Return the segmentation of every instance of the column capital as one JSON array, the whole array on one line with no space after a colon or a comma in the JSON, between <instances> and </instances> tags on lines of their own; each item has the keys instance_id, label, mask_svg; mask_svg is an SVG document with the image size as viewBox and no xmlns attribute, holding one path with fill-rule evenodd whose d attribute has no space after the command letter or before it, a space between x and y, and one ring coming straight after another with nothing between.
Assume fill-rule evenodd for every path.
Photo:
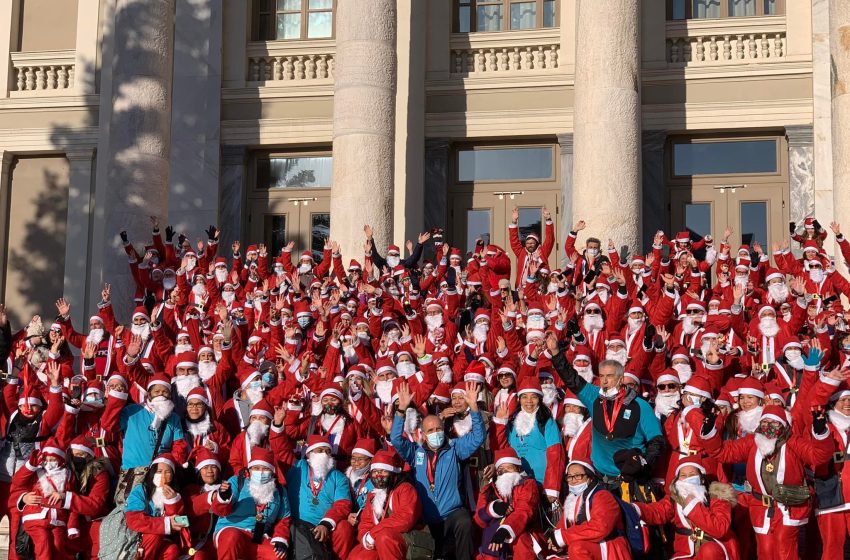
<instances>
[{"instance_id":1,"label":"column capital","mask_svg":"<svg viewBox=\"0 0 850 560\"><path fill-rule=\"evenodd\" d=\"M247 146L243 145L221 145L221 164L227 166L242 165L246 162L248 150Z\"/></svg>"},{"instance_id":2,"label":"column capital","mask_svg":"<svg viewBox=\"0 0 850 560\"><path fill-rule=\"evenodd\" d=\"M786 126L786 137L790 147L812 145L814 140L813 125L794 125L792 126Z\"/></svg>"},{"instance_id":3,"label":"column capital","mask_svg":"<svg viewBox=\"0 0 850 560\"><path fill-rule=\"evenodd\" d=\"M667 130L642 130L642 143L644 151L662 151L667 138Z\"/></svg>"},{"instance_id":4,"label":"column capital","mask_svg":"<svg viewBox=\"0 0 850 560\"><path fill-rule=\"evenodd\" d=\"M560 151L561 155L569 154L573 154L574 140L574 133L560 133L556 135L560 147Z\"/></svg>"},{"instance_id":5,"label":"column capital","mask_svg":"<svg viewBox=\"0 0 850 560\"><path fill-rule=\"evenodd\" d=\"M95 147L78 147L74 147L66 150L65 155L66 159L71 163L78 162L91 162L94 157L95 151Z\"/></svg>"}]
</instances>

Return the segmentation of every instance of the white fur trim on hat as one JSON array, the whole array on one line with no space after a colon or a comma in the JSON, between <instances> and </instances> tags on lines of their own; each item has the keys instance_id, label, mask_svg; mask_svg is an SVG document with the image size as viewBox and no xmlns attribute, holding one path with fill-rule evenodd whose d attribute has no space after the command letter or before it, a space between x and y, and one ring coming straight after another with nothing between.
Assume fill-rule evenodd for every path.
<instances>
[{"instance_id":1,"label":"white fur trim on hat","mask_svg":"<svg viewBox=\"0 0 850 560\"><path fill-rule=\"evenodd\" d=\"M683 393L687 393L703 397L704 398L709 399L713 396L709 392L695 387L691 385L686 385L683 389Z\"/></svg>"},{"instance_id":2,"label":"white fur trim on hat","mask_svg":"<svg viewBox=\"0 0 850 560\"><path fill-rule=\"evenodd\" d=\"M196 368L198 367L198 363L197 362L189 361L184 361L182 362L178 362L175 367L175 368L180 367L192 367Z\"/></svg>"},{"instance_id":3,"label":"white fur trim on hat","mask_svg":"<svg viewBox=\"0 0 850 560\"><path fill-rule=\"evenodd\" d=\"M149 389L153 386L157 385L161 385L166 387L170 387L170 383L164 380L158 379L153 379L147 384L146 388Z\"/></svg>"},{"instance_id":4,"label":"white fur trim on hat","mask_svg":"<svg viewBox=\"0 0 850 560\"><path fill-rule=\"evenodd\" d=\"M269 468L273 471L275 470L275 466L269 462L257 459L252 459L248 464L248 468L256 466L261 466Z\"/></svg>"},{"instance_id":5,"label":"white fur trim on hat","mask_svg":"<svg viewBox=\"0 0 850 560\"><path fill-rule=\"evenodd\" d=\"M66 454L63 450L56 447L49 446L42 449L41 452L42 455L46 454L53 455L60 457L65 460Z\"/></svg>"},{"instance_id":6,"label":"white fur trim on hat","mask_svg":"<svg viewBox=\"0 0 850 560\"><path fill-rule=\"evenodd\" d=\"M670 374L664 374L659 376L656 382L656 386L663 383L668 382L673 382L678 384L682 384L681 383L678 377L674 375Z\"/></svg>"},{"instance_id":7,"label":"white fur trim on hat","mask_svg":"<svg viewBox=\"0 0 850 560\"><path fill-rule=\"evenodd\" d=\"M503 464L509 464L514 465L520 467L522 466L521 460L516 457L503 457L497 460L495 464L495 468L497 468Z\"/></svg>"},{"instance_id":8,"label":"white fur trim on hat","mask_svg":"<svg viewBox=\"0 0 850 560\"><path fill-rule=\"evenodd\" d=\"M71 444L70 447L71 450L84 452L89 454L90 455L94 456L95 454L94 450L90 448L87 446L79 444Z\"/></svg>"},{"instance_id":9,"label":"white fur trim on hat","mask_svg":"<svg viewBox=\"0 0 850 560\"><path fill-rule=\"evenodd\" d=\"M701 472L702 474L706 474L706 470L704 466L698 463L690 461L684 461L679 464L676 469L675 474L678 475L682 468L686 466L690 466L695 468Z\"/></svg>"},{"instance_id":10,"label":"white fur trim on hat","mask_svg":"<svg viewBox=\"0 0 850 560\"><path fill-rule=\"evenodd\" d=\"M30 397L26 398L22 397L18 399L18 406L22 406L25 404L43 406L43 402L40 398L36 397Z\"/></svg>"},{"instance_id":11,"label":"white fur trim on hat","mask_svg":"<svg viewBox=\"0 0 850 560\"><path fill-rule=\"evenodd\" d=\"M215 466L221 469L221 463L216 459L211 458L203 461L195 465L196 471L200 471L203 468L207 466Z\"/></svg>"},{"instance_id":12,"label":"white fur trim on hat","mask_svg":"<svg viewBox=\"0 0 850 560\"><path fill-rule=\"evenodd\" d=\"M576 398L565 398L563 402L564 405L572 405L577 406L583 408L587 408L582 401Z\"/></svg>"},{"instance_id":13,"label":"white fur trim on hat","mask_svg":"<svg viewBox=\"0 0 850 560\"><path fill-rule=\"evenodd\" d=\"M256 408L252 408L249 414L249 418L251 416L264 416L270 419L274 419L272 413L266 410Z\"/></svg>"},{"instance_id":14,"label":"white fur trim on hat","mask_svg":"<svg viewBox=\"0 0 850 560\"><path fill-rule=\"evenodd\" d=\"M542 390L539 390L535 388L525 388L518 391L517 394L518 397L526 393L533 393L538 395L543 398L543 394Z\"/></svg>"},{"instance_id":15,"label":"white fur trim on hat","mask_svg":"<svg viewBox=\"0 0 850 560\"><path fill-rule=\"evenodd\" d=\"M748 395L755 396L762 399L765 397L765 393L757 389L753 388L742 387L738 389L739 395Z\"/></svg>"},{"instance_id":16,"label":"white fur trim on hat","mask_svg":"<svg viewBox=\"0 0 850 560\"><path fill-rule=\"evenodd\" d=\"M371 471L378 470L385 470L389 472L397 473L401 472L401 469L390 464L384 463L378 463L372 462L370 469Z\"/></svg>"},{"instance_id":17,"label":"white fur trim on hat","mask_svg":"<svg viewBox=\"0 0 850 560\"><path fill-rule=\"evenodd\" d=\"M330 444L327 442L319 442L311 445L306 448L306 453L308 453L312 451L321 447L325 447L330 448L332 449Z\"/></svg>"},{"instance_id":18,"label":"white fur trim on hat","mask_svg":"<svg viewBox=\"0 0 850 560\"><path fill-rule=\"evenodd\" d=\"M373 453L365 449L357 447L355 447L351 452L352 456L354 453L370 457L375 457Z\"/></svg>"},{"instance_id":19,"label":"white fur trim on hat","mask_svg":"<svg viewBox=\"0 0 850 560\"><path fill-rule=\"evenodd\" d=\"M588 470L592 473L596 473L597 472L591 463L581 460L575 459L568 462L567 469L571 466L575 464L583 466L584 468Z\"/></svg>"},{"instance_id":20,"label":"white fur trim on hat","mask_svg":"<svg viewBox=\"0 0 850 560\"><path fill-rule=\"evenodd\" d=\"M784 417L780 417L774 414L763 414L760 420L773 420L781 423L786 426L790 425L789 424L788 419Z\"/></svg>"},{"instance_id":21,"label":"white fur trim on hat","mask_svg":"<svg viewBox=\"0 0 850 560\"><path fill-rule=\"evenodd\" d=\"M333 396L341 400L344 400L344 396L342 392L338 389L333 387L330 387L323 390L320 394L320 399L326 396Z\"/></svg>"},{"instance_id":22,"label":"white fur trim on hat","mask_svg":"<svg viewBox=\"0 0 850 560\"><path fill-rule=\"evenodd\" d=\"M202 402L209 407L210 406L210 402L206 395L196 394L191 394L186 398L187 402L190 400L197 400Z\"/></svg>"},{"instance_id":23,"label":"white fur trim on hat","mask_svg":"<svg viewBox=\"0 0 850 560\"><path fill-rule=\"evenodd\" d=\"M158 464L164 464L169 465L173 472L176 470L176 466L174 462L164 457L157 457L151 464L151 466Z\"/></svg>"}]
</instances>

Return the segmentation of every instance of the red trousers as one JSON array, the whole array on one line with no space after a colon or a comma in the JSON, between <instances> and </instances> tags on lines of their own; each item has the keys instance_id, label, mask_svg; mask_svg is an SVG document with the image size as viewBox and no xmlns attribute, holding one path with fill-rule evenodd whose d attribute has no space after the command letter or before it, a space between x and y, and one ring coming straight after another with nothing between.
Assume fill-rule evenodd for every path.
<instances>
[{"instance_id":1,"label":"red trousers","mask_svg":"<svg viewBox=\"0 0 850 560\"><path fill-rule=\"evenodd\" d=\"M273 546L269 539L259 544L253 543L251 534L235 527L227 527L219 532L216 539L216 548L219 560L245 560L249 559L264 560L277 560Z\"/></svg>"},{"instance_id":2,"label":"red trousers","mask_svg":"<svg viewBox=\"0 0 850 560\"><path fill-rule=\"evenodd\" d=\"M13 507L9 505L10 492L11 488L11 482L0 482L0 519L5 516L9 516L9 530L10 544L8 554L8 560L18 560L15 551L15 538L17 534L20 518L20 513Z\"/></svg>"},{"instance_id":3,"label":"red trousers","mask_svg":"<svg viewBox=\"0 0 850 560\"><path fill-rule=\"evenodd\" d=\"M777 508L771 521L770 527L767 534L756 534L757 556L758 560L799 560L798 549L799 526L789 526L783 524L783 515Z\"/></svg>"},{"instance_id":4,"label":"red trousers","mask_svg":"<svg viewBox=\"0 0 850 560\"><path fill-rule=\"evenodd\" d=\"M850 511L841 511L837 512L824 514L817 517L817 522L823 545L822 554L823 559L843 558L844 545L850 525Z\"/></svg>"},{"instance_id":5,"label":"red trousers","mask_svg":"<svg viewBox=\"0 0 850 560\"><path fill-rule=\"evenodd\" d=\"M402 535L388 530L384 530L372 535L375 542L374 550L365 549L361 543L353 549L351 556L360 560L405 560L407 553L407 545Z\"/></svg>"},{"instance_id":6,"label":"red trousers","mask_svg":"<svg viewBox=\"0 0 850 560\"><path fill-rule=\"evenodd\" d=\"M67 527L63 526L48 526L44 522L24 523L24 529L31 537L34 546L35 560L52 560L64 554L66 546L67 532Z\"/></svg>"},{"instance_id":7,"label":"red trousers","mask_svg":"<svg viewBox=\"0 0 850 560\"><path fill-rule=\"evenodd\" d=\"M695 560L725 560L726 555L722 547L715 542L704 542L697 553L694 557Z\"/></svg>"},{"instance_id":8,"label":"red trousers","mask_svg":"<svg viewBox=\"0 0 850 560\"><path fill-rule=\"evenodd\" d=\"M165 538L165 535L151 534L142 534L141 547L144 551L143 560L177 560L180 555L180 549L176 544Z\"/></svg>"},{"instance_id":9,"label":"red trousers","mask_svg":"<svg viewBox=\"0 0 850 560\"><path fill-rule=\"evenodd\" d=\"M346 521L337 524L336 528L331 533L331 542L334 555L338 558L342 560L348 559L353 547L355 543L355 534L353 526Z\"/></svg>"},{"instance_id":10,"label":"red trousers","mask_svg":"<svg viewBox=\"0 0 850 560\"><path fill-rule=\"evenodd\" d=\"M97 559L99 548L99 540L100 520L88 522L82 519L80 529L80 535L76 538L66 540L66 558L73 559L78 554L83 554L83 558L92 559Z\"/></svg>"}]
</instances>

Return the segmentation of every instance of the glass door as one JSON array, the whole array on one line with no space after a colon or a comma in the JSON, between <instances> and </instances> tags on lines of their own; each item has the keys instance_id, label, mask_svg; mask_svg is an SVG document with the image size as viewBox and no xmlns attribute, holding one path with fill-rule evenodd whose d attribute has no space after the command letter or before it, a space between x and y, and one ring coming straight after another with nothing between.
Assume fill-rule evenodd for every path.
<instances>
[{"instance_id":1,"label":"glass door","mask_svg":"<svg viewBox=\"0 0 850 560\"><path fill-rule=\"evenodd\" d=\"M254 201L251 208L250 221L251 240L263 240L271 257L277 257L289 241L295 241L295 250L298 254L305 250L311 250L317 263L322 260L325 239L329 236L330 224L329 199L325 197L275 197L265 201Z\"/></svg>"}]
</instances>

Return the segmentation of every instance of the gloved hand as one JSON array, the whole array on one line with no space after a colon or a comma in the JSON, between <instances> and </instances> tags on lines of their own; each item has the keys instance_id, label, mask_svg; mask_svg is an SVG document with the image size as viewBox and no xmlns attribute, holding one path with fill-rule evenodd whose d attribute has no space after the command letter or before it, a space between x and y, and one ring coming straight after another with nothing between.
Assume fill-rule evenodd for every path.
<instances>
[{"instance_id":1,"label":"gloved hand","mask_svg":"<svg viewBox=\"0 0 850 560\"><path fill-rule=\"evenodd\" d=\"M500 544L498 545L504 544L507 539L510 535L509 531L504 527L500 527L494 534L491 543L494 544Z\"/></svg>"},{"instance_id":2,"label":"gloved hand","mask_svg":"<svg viewBox=\"0 0 850 560\"><path fill-rule=\"evenodd\" d=\"M651 324L647 324L645 328L645 332L643 344L644 344L644 348L653 348L655 336L657 331L655 326Z\"/></svg>"},{"instance_id":3,"label":"gloved hand","mask_svg":"<svg viewBox=\"0 0 850 560\"><path fill-rule=\"evenodd\" d=\"M580 332L580 329L577 315L575 315L568 321L567 326L566 335L571 338L571 337Z\"/></svg>"},{"instance_id":4,"label":"gloved hand","mask_svg":"<svg viewBox=\"0 0 850 560\"><path fill-rule=\"evenodd\" d=\"M827 432L827 417L825 411L822 409L816 408L812 408L812 424L813 432L818 435L823 434Z\"/></svg>"},{"instance_id":5,"label":"gloved hand","mask_svg":"<svg viewBox=\"0 0 850 560\"><path fill-rule=\"evenodd\" d=\"M224 490L219 489L219 496L222 500L226 501L230 499L232 495L232 488L229 486Z\"/></svg>"},{"instance_id":6,"label":"gloved hand","mask_svg":"<svg viewBox=\"0 0 850 560\"><path fill-rule=\"evenodd\" d=\"M509 508L509 503L502 501L499 500L492 502L491 506L493 511L500 517L504 517L506 515Z\"/></svg>"},{"instance_id":7,"label":"gloved hand","mask_svg":"<svg viewBox=\"0 0 850 560\"><path fill-rule=\"evenodd\" d=\"M713 429L714 429L717 416L717 408L712 400L706 398L701 404L700 408L704 416L702 428L702 435L710 434Z\"/></svg>"},{"instance_id":8,"label":"gloved hand","mask_svg":"<svg viewBox=\"0 0 850 560\"><path fill-rule=\"evenodd\" d=\"M816 231L819 231L823 229L821 225L816 218L813 222L814 227Z\"/></svg>"},{"instance_id":9,"label":"gloved hand","mask_svg":"<svg viewBox=\"0 0 850 560\"><path fill-rule=\"evenodd\" d=\"M214 240L216 237L217 229L214 225L210 225L208 229L204 231L207 233L209 241L210 240Z\"/></svg>"},{"instance_id":10,"label":"gloved hand","mask_svg":"<svg viewBox=\"0 0 850 560\"><path fill-rule=\"evenodd\" d=\"M186 236L182 234L181 233L178 237L178 245L182 247L183 244L186 239Z\"/></svg>"},{"instance_id":11,"label":"gloved hand","mask_svg":"<svg viewBox=\"0 0 850 560\"><path fill-rule=\"evenodd\" d=\"M810 348L808 355L805 356L804 361L804 365L811 367L815 367L819 365L824 354L823 351L816 348Z\"/></svg>"},{"instance_id":12,"label":"gloved hand","mask_svg":"<svg viewBox=\"0 0 850 560\"><path fill-rule=\"evenodd\" d=\"M284 558L288 551L288 547L286 543L281 541L275 541L273 545L275 553L279 558Z\"/></svg>"},{"instance_id":13,"label":"gloved hand","mask_svg":"<svg viewBox=\"0 0 850 560\"><path fill-rule=\"evenodd\" d=\"M583 281L587 284L591 283L596 276L597 276L597 272L595 270L591 270L587 272L587 273L584 277Z\"/></svg>"},{"instance_id":14,"label":"gloved hand","mask_svg":"<svg viewBox=\"0 0 850 560\"><path fill-rule=\"evenodd\" d=\"M166 241L167 243L171 243L176 230L170 225L166 227L165 231L166 237Z\"/></svg>"},{"instance_id":15,"label":"gloved hand","mask_svg":"<svg viewBox=\"0 0 850 560\"><path fill-rule=\"evenodd\" d=\"M796 223L792 221L793 222L789 222L789 232L792 236L795 233L796 229Z\"/></svg>"},{"instance_id":16,"label":"gloved hand","mask_svg":"<svg viewBox=\"0 0 850 560\"><path fill-rule=\"evenodd\" d=\"M647 462L640 450L635 448L619 450L613 457L614 462L624 479L629 480L633 480L643 473L647 466Z\"/></svg>"},{"instance_id":17,"label":"gloved hand","mask_svg":"<svg viewBox=\"0 0 850 560\"><path fill-rule=\"evenodd\" d=\"M128 243L128 236L126 231L121 231L119 234L120 237L123 243L126 244Z\"/></svg>"}]
</instances>

